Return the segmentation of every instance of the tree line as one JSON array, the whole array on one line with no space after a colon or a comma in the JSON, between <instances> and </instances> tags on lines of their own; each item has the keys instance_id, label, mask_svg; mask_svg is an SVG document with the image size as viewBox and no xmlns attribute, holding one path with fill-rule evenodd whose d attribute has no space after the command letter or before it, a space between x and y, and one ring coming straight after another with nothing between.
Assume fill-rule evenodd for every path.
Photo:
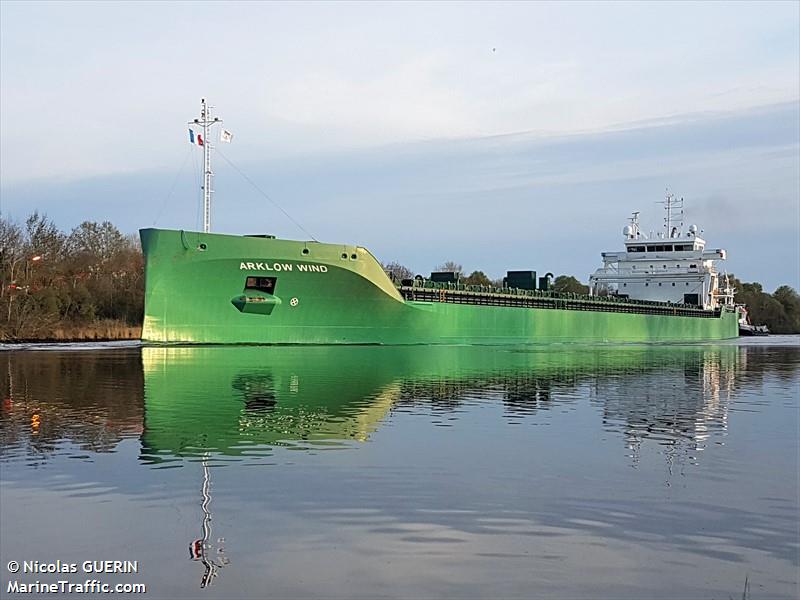
<instances>
[{"instance_id":1,"label":"tree line","mask_svg":"<svg viewBox=\"0 0 800 600\"><path fill-rule=\"evenodd\" d=\"M781 334L787 334L800 333L800 295L791 287L787 285L780 286L771 294L764 291L761 283L756 282L746 283L731 275L729 279L730 283L735 290L735 302L746 305L751 320L754 325L766 325L772 333Z\"/></svg>"},{"instance_id":2,"label":"tree line","mask_svg":"<svg viewBox=\"0 0 800 600\"><path fill-rule=\"evenodd\" d=\"M119 337L135 336L131 329L142 325L144 298L144 263L138 237L124 235L110 222L85 221L69 232L63 232L45 215L33 212L22 225L0 216L0 341L70 338L93 338L102 327L106 338L115 327L124 332ZM800 296L790 286L781 286L772 294L765 292L759 282L748 283L731 276L731 283L736 290L735 302L747 305L752 322L757 325L766 324L773 333L800 333ZM502 286L502 279L494 280L479 269L466 274L461 264L449 261L438 266L436 270L460 273L462 282L469 285ZM573 276L560 274L553 282L553 291L586 294L589 288ZM383 267L396 281L414 278L414 272L398 262L390 262ZM59 337L53 332L68 332Z\"/></svg>"},{"instance_id":3,"label":"tree line","mask_svg":"<svg viewBox=\"0 0 800 600\"><path fill-rule=\"evenodd\" d=\"M68 233L63 232L45 215L33 212L22 225L0 216L0 274L2 281L0 292L0 340L55 339L57 331L67 331L62 337L73 338L95 337L90 333L99 329L135 327L142 323L144 287L142 252L137 237L123 235L114 225L107 221L101 223L85 221Z\"/></svg>"}]
</instances>

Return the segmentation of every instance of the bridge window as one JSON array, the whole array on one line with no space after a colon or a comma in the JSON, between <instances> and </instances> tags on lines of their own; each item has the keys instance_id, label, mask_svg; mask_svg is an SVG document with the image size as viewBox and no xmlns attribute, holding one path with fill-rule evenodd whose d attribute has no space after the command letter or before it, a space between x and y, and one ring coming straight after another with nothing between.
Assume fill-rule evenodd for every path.
<instances>
[{"instance_id":1,"label":"bridge window","mask_svg":"<svg viewBox=\"0 0 800 600\"><path fill-rule=\"evenodd\" d=\"M274 293L276 281L277 278L273 277L246 277L245 289L256 290L272 294Z\"/></svg>"},{"instance_id":2,"label":"bridge window","mask_svg":"<svg viewBox=\"0 0 800 600\"><path fill-rule=\"evenodd\" d=\"M629 252L645 252L646 248L645 246L629 246L628 249Z\"/></svg>"}]
</instances>

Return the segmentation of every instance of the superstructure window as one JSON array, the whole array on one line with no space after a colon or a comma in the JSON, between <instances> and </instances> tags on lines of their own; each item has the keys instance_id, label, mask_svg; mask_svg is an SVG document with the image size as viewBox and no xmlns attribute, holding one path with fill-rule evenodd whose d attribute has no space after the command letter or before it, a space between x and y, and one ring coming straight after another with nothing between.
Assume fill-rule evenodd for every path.
<instances>
[{"instance_id":1,"label":"superstructure window","mask_svg":"<svg viewBox=\"0 0 800 600\"><path fill-rule=\"evenodd\" d=\"M648 245L647 247L647 251L650 252L655 252L656 250L656 246L652 245Z\"/></svg>"},{"instance_id":2,"label":"superstructure window","mask_svg":"<svg viewBox=\"0 0 800 600\"><path fill-rule=\"evenodd\" d=\"M245 289L257 290L271 294L274 294L275 287L277 278L273 277L251 277L246 277Z\"/></svg>"},{"instance_id":3,"label":"superstructure window","mask_svg":"<svg viewBox=\"0 0 800 600\"><path fill-rule=\"evenodd\" d=\"M647 251L645 246L629 246L628 249L629 252L636 252L638 253Z\"/></svg>"}]
</instances>

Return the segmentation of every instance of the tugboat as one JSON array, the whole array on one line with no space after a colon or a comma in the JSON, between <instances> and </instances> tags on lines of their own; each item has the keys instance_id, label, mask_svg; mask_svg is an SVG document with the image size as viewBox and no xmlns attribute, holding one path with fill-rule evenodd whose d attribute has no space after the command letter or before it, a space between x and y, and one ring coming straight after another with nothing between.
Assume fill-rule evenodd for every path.
<instances>
[{"instance_id":1,"label":"tugboat","mask_svg":"<svg viewBox=\"0 0 800 600\"><path fill-rule=\"evenodd\" d=\"M753 325L749 315L744 305L738 305L740 317L739 320L739 336L766 336L770 333L766 325Z\"/></svg>"}]
</instances>

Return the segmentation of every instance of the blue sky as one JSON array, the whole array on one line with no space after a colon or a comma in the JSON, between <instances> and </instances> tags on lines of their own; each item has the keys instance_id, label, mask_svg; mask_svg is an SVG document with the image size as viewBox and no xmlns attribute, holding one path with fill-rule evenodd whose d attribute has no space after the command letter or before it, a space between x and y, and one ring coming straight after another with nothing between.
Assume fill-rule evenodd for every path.
<instances>
[{"instance_id":1,"label":"blue sky","mask_svg":"<svg viewBox=\"0 0 800 600\"><path fill-rule=\"evenodd\" d=\"M600 251L619 249L621 229L631 211L641 210L644 223L655 229L661 218L658 202L667 187L686 200L687 221L699 224L711 246L729 250L728 270L771 289L785 282L800 288L800 14L799 3L441 3L4 3L0 4L0 198L3 214L19 220L38 207L66 229L84 220L111 220L128 233L144 226L195 228L199 196L193 163L200 157L186 141L186 122L197 114L200 96L209 97L235 138L221 151L320 240L364 244L383 260L398 260L423 273L448 259L499 277L507 268L573 273L583 280L598 266ZM307 237L217 156L214 230L235 233L268 232L287 237Z\"/></svg>"}]
</instances>

